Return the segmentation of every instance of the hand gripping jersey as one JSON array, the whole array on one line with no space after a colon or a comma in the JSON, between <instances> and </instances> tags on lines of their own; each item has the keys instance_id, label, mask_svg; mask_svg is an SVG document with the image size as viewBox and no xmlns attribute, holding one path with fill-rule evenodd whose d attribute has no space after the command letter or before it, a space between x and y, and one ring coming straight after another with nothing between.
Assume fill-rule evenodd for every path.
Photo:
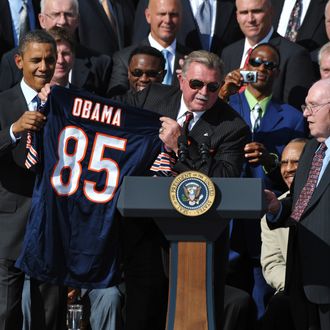
<instances>
[{"instance_id":1,"label":"hand gripping jersey","mask_svg":"<svg viewBox=\"0 0 330 330\"><path fill-rule=\"evenodd\" d=\"M39 142L38 159L42 162L38 172L32 200L32 207L21 254L16 265L32 277L42 281L71 286L91 288L106 287L116 284L120 275L118 270L120 253L119 220L116 214L116 204L123 177L127 175L147 175L150 167L160 150L161 142L158 137L160 125L159 115L143 110L137 109L95 96L85 92L55 87L50 94L45 111L47 121L42 133L38 135L43 139Z\"/></svg>"}]
</instances>

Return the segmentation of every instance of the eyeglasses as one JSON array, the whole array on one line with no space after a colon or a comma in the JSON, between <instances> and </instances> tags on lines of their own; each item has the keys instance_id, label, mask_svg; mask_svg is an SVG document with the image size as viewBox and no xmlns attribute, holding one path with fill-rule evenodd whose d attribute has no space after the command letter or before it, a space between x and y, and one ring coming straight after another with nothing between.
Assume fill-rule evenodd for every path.
<instances>
[{"instance_id":1,"label":"eyeglasses","mask_svg":"<svg viewBox=\"0 0 330 330\"><path fill-rule=\"evenodd\" d=\"M136 77L140 78L141 77L145 74L147 77L151 78L155 78L161 75L164 71L148 70L144 71L140 69L135 69L131 71L130 71L133 76Z\"/></svg>"},{"instance_id":2,"label":"eyeglasses","mask_svg":"<svg viewBox=\"0 0 330 330\"><path fill-rule=\"evenodd\" d=\"M76 19L77 19L78 15L70 12L56 12L48 14L45 13L43 14L52 20L54 21L58 21L61 17L62 16L64 16L64 19L67 21L72 21Z\"/></svg>"},{"instance_id":3,"label":"eyeglasses","mask_svg":"<svg viewBox=\"0 0 330 330\"><path fill-rule=\"evenodd\" d=\"M200 80L196 79L193 79L189 80L189 85L191 89L195 90L199 90L203 88L206 85L208 91L213 93L217 91L220 86L221 85L217 82L214 82L206 83Z\"/></svg>"},{"instance_id":4,"label":"eyeglasses","mask_svg":"<svg viewBox=\"0 0 330 330\"><path fill-rule=\"evenodd\" d=\"M301 108L303 112L306 110L312 114L314 114L318 112L322 107L328 104L330 104L330 102L326 102L328 103L319 104L307 105L302 105Z\"/></svg>"},{"instance_id":5,"label":"eyeglasses","mask_svg":"<svg viewBox=\"0 0 330 330\"><path fill-rule=\"evenodd\" d=\"M278 64L271 61L265 61L258 57L254 58L250 58L249 60L249 64L254 67L258 67L264 64L265 68L268 70L273 70L278 67Z\"/></svg>"}]
</instances>

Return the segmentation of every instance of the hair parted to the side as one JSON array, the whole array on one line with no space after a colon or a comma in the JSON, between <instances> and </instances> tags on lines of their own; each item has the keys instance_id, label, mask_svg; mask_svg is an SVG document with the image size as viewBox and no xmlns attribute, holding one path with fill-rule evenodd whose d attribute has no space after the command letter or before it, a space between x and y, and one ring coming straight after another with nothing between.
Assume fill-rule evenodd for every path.
<instances>
[{"instance_id":1,"label":"hair parted to the side","mask_svg":"<svg viewBox=\"0 0 330 330\"><path fill-rule=\"evenodd\" d=\"M184 60L184 63L182 67L182 75L185 76L191 64L196 62L204 65L209 69L213 69L218 71L220 76L220 77L221 82L223 78L224 66L223 62L219 57L219 56L213 53L203 50L192 51Z\"/></svg>"},{"instance_id":2,"label":"hair parted to the side","mask_svg":"<svg viewBox=\"0 0 330 330\"><path fill-rule=\"evenodd\" d=\"M56 26L46 31L55 39L56 43L60 42L64 42L68 43L72 52L75 53L76 42L75 41L72 35L65 29L61 27Z\"/></svg>"},{"instance_id":3,"label":"hair parted to the side","mask_svg":"<svg viewBox=\"0 0 330 330\"><path fill-rule=\"evenodd\" d=\"M18 48L18 52L20 56L23 56L28 44L33 43L46 43L51 44L54 50L55 54L57 54L57 49L55 40L49 33L44 30L38 29L35 30L27 32L21 40L20 40Z\"/></svg>"}]
</instances>

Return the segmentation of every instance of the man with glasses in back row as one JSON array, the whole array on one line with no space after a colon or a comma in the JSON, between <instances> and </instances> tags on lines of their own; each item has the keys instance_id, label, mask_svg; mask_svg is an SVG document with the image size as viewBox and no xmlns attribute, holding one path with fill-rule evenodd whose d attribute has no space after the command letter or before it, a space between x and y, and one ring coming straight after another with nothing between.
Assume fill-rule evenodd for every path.
<instances>
[{"instance_id":1,"label":"man with glasses in back row","mask_svg":"<svg viewBox=\"0 0 330 330\"><path fill-rule=\"evenodd\" d=\"M246 145L244 149L246 161L242 175L245 177L262 178L267 188L275 191L280 196L286 189L276 164L286 144L294 138L302 137L306 135L304 119L301 112L289 105L277 102L272 96L273 85L279 74L280 60L280 55L277 49L271 44L259 44L252 50L246 69L255 72L257 78L255 82L249 82L244 92L235 94L229 98L229 103L244 119L251 129L252 135L252 141ZM250 293L254 300L257 308L257 318L260 319L264 313L267 302L267 298L272 291L263 278L260 262L261 241L260 236L260 218L253 221L234 220L231 237L231 247L229 272L227 280L229 285L243 289ZM243 79L239 69L227 75L220 94L227 97L239 89Z\"/></svg>"},{"instance_id":2,"label":"man with glasses in back row","mask_svg":"<svg viewBox=\"0 0 330 330\"><path fill-rule=\"evenodd\" d=\"M329 165L330 151L330 79L323 79L315 83L310 89L306 98L306 104L303 108L303 113L309 125L310 133L313 137L307 144L299 161L299 165L291 190L291 195L286 199L279 201L273 192L265 191L268 204L267 223L270 229L286 226L290 227L288 251L287 258L286 289L289 295L291 311L296 329L311 329L326 330L330 329L330 234L329 217L330 211L329 207L330 193L330 169Z\"/></svg>"}]
</instances>

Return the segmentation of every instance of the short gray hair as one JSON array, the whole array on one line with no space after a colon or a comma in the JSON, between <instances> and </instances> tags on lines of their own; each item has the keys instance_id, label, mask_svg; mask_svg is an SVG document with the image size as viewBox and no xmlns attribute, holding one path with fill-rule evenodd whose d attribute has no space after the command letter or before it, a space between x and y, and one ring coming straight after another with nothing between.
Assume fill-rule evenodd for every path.
<instances>
[{"instance_id":1,"label":"short gray hair","mask_svg":"<svg viewBox=\"0 0 330 330\"><path fill-rule=\"evenodd\" d=\"M318 64L320 65L321 60L323 56L324 55L326 54L330 56L330 41L328 42L322 46L318 53Z\"/></svg>"},{"instance_id":2,"label":"short gray hair","mask_svg":"<svg viewBox=\"0 0 330 330\"><path fill-rule=\"evenodd\" d=\"M219 56L213 53L203 50L197 50L199 51L194 51L189 54L184 60L184 63L182 67L182 75L185 76L191 64L195 62L205 65L207 68L217 70L219 73L221 82L223 79L223 71L224 73L223 65L224 67L223 62L219 57Z\"/></svg>"},{"instance_id":3,"label":"short gray hair","mask_svg":"<svg viewBox=\"0 0 330 330\"><path fill-rule=\"evenodd\" d=\"M73 7L76 15L77 14L78 16L79 12L79 5L78 0L67 0L70 1L73 5ZM45 3L48 1L57 1L55 0L41 0L40 3L40 11L43 15L44 13L45 7Z\"/></svg>"}]
</instances>

